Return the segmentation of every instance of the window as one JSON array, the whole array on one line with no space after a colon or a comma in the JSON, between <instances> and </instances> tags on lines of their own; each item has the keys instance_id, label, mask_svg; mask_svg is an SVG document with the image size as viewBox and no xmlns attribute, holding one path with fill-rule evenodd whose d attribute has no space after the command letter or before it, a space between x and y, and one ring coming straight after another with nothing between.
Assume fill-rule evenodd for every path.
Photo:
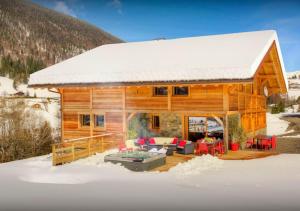
<instances>
[{"instance_id":1,"label":"window","mask_svg":"<svg viewBox=\"0 0 300 211\"><path fill-rule=\"evenodd\" d=\"M89 126L90 126L90 115L88 114L80 114L80 123L82 127Z\"/></svg>"},{"instance_id":2,"label":"window","mask_svg":"<svg viewBox=\"0 0 300 211\"><path fill-rule=\"evenodd\" d=\"M155 129L159 129L160 127L160 119L158 115L153 115L152 118L152 128Z\"/></svg>"},{"instance_id":3,"label":"window","mask_svg":"<svg viewBox=\"0 0 300 211\"><path fill-rule=\"evenodd\" d=\"M176 96L186 96L188 95L188 91L189 91L187 86L183 87L174 87L173 90L173 95Z\"/></svg>"},{"instance_id":4,"label":"window","mask_svg":"<svg viewBox=\"0 0 300 211\"><path fill-rule=\"evenodd\" d=\"M104 114L95 114L94 117L94 123L95 127L104 128L105 124L105 118Z\"/></svg>"},{"instance_id":5,"label":"window","mask_svg":"<svg viewBox=\"0 0 300 211\"><path fill-rule=\"evenodd\" d=\"M168 88L166 87L154 87L154 94L152 95L157 96L167 96L168 94Z\"/></svg>"}]
</instances>

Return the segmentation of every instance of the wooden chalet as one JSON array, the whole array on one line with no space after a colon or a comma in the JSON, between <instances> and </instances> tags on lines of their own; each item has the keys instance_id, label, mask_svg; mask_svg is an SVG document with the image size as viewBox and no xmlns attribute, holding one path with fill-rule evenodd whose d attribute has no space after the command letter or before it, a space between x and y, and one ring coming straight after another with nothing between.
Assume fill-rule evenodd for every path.
<instances>
[{"instance_id":1,"label":"wooden chalet","mask_svg":"<svg viewBox=\"0 0 300 211\"><path fill-rule=\"evenodd\" d=\"M287 85L284 66L276 31L263 31L185 38L169 40L160 40L104 45L32 74L29 83L31 87L47 87L53 91L54 87L61 95L61 112L62 116L61 125L62 142L74 138L87 137L105 133L123 133L122 139L127 139L128 124L135 115L142 113L149 115L150 127L159 134L161 123L166 115L176 115L181 137L189 140L189 117L208 117L213 118L222 125L224 139L228 142L228 118L232 115L238 115L242 126L249 136L264 132L266 128L266 97L275 94L287 94Z\"/></svg>"}]
</instances>

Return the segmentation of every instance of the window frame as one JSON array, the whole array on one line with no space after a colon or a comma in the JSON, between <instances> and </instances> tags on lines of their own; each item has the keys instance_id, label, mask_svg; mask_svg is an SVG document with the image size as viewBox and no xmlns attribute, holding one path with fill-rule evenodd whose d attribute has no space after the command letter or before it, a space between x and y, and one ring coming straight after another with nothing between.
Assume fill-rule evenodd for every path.
<instances>
[{"instance_id":1,"label":"window frame","mask_svg":"<svg viewBox=\"0 0 300 211\"><path fill-rule=\"evenodd\" d=\"M152 129L160 129L160 115L158 114L153 114L152 117ZM154 119L157 118L158 118L158 126L154 124L157 123L157 120Z\"/></svg>"},{"instance_id":2,"label":"window frame","mask_svg":"<svg viewBox=\"0 0 300 211\"><path fill-rule=\"evenodd\" d=\"M78 113L79 125L80 128L90 128L91 126L91 122L92 118L91 120L91 114L89 113ZM83 125L83 117L85 116L89 116L90 120L89 118L89 125Z\"/></svg>"},{"instance_id":3,"label":"window frame","mask_svg":"<svg viewBox=\"0 0 300 211\"><path fill-rule=\"evenodd\" d=\"M94 127L95 129L100 130L105 130L106 128L106 117L105 113L94 113L93 116L94 120L93 118ZM99 117L100 115L103 116L104 120L103 121L103 127L101 126L97 126L96 123L96 118L97 114Z\"/></svg>"},{"instance_id":4,"label":"window frame","mask_svg":"<svg viewBox=\"0 0 300 211\"><path fill-rule=\"evenodd\" d=\"M169 91L167 86L157 86L153 87L153 92L152 96L157 97L167 97L169 93L167 92ZM156 89L158 89L159 88L165 88L166 90L166 95L164 95L156 94Z\"/></svg>"},{"instance_id":5,"label":"window frame","mask_svg":"<svg viewBox=\"0 0 300 211\"><path fill-rule=\"evenodd\" d=\"M188 86L173 86L172 91L172 96L175 97L186 97L190 96L190 87ZM187 94L183 95L175 94L175 89L178 88L182 88L185 87L187 88Z\"/></svg>"}]
</instances>

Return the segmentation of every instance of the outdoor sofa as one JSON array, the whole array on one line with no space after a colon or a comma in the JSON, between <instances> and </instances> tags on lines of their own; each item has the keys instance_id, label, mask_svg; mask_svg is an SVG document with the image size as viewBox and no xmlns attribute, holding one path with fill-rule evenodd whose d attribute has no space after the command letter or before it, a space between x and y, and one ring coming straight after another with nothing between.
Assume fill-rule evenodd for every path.
<instances>
[{"instance_id":1,"label":"outdoor sofa","mask_svg":"<svg viewBox=\"0 0 300 211\"><path fill-rule=\"evenodd\" d=\"M194 143L191 141L180 141L177 146L177 153L182 154L194 154Z\"/></svg>"},{"instance_id":2,"label":"outdoor sofa","mask_svg":"<svg viewBox=\"0 0 300 211\"><path fill-rule=\"evenodd\" d=\"M177 143L176 141L176 144L173 144L174 138L166 137L154 137L152 138L156 141L155 142L154 144L149 143L149 141L145 140L145 143L142 143L142 147L147 149L150 150L154 148L158 149L158 150L166 146L173 149L174 150L176 150ZM131 148L136 149L141 147L140 143L138 143L138 139L132 139L126 141L126 147L127 147Z\"/></svg>"}]
</instances>

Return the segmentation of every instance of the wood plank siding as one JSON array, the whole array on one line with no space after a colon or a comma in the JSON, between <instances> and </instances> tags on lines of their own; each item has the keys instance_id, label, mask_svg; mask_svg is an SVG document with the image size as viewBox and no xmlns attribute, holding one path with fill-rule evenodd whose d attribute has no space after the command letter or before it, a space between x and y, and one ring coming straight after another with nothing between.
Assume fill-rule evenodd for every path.
<instances>
[{"instance_id":1,"label":"wood plank siding","mask_svg":"<svg viewBox=\"0 0 300 211\"><path fill-rule=\"evenodd\" d=\"M69 86L59 87L62 103L62 136L64 140L74 138L98 135L104 133L124 133L127 128L126 122L131 118L133 113L148 113L173 112L181 114L183 121L191 114L201 116L216 116L225 119L231 114L240 114L241 124L245 131L253 134L258 130L266 128L266 97L264 94L264 87L267 87L269 95L280 92L285 93L284 79L278 57L276 47L274 43L261 63L251 81L227 83L218 82L191 84L168 83L160 84L146 84L126 86L125 85L113 86ZM104 114L105 124L104 128L96 128L94 124L94 114ZM175 86L184 87L188 87L188 94L185 96L174 96L173 89ZM80 114L90 114L90 126L86 127L82 127L80 123ZM163 85L168 91L167 95L159 96L154 96L154 87L162 87ZM182 127L182 132L186 129Z\"/></svg>"}]
</instances>

